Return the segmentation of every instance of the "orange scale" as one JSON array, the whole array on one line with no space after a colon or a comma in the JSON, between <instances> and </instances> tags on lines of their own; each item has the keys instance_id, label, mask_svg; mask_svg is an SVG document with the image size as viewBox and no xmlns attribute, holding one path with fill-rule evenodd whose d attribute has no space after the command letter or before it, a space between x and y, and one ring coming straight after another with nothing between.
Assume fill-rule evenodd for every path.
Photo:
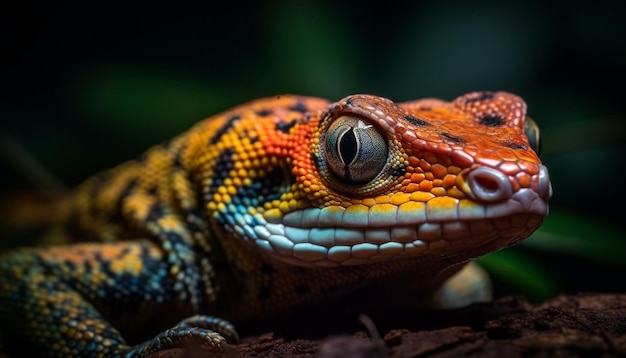
<instances>
[{"instance_id":1,"label":"orange scale","mask_svg":"<svg viewBox=\"0 0 626 358\"><path fill-rule=\"evenodd\" d=\"M413 141L417 139L417 138L414 132L410 131L407 131L401 134L401 140L408 143Z\"/></svg>"},{"instance_id":2,"label":"orange scale","mask_svg":"<svg viewBox=\"0 0 626 358\"><path fill-rule=\"evenodd\" d=\"M423 159L421 159L419 163L419 167L423 169L423 170L427 172L430 171L431 165L427 160Z\"/></svg>"},{"instance_id":3,"label":"orange scale","mask_svg":"<svg viewBox=\"0 0 626 358\"><path fill-rule=\"evenodd\" d=\"M447 189L452 187L456 185L456 175L447 174L443 179L442 182L442 186Z\"/></svg>"},{"instance_id":4,"label":"orange scale","mask_svg":"<svg viewBox=\"0 0 626 358\"><path fill-rule=\"evenodd\" d=\"M372 198L364 198L363 200L362 198L361 204L362 204L366 206L371 207L375 205L376 203L376 201Z\"/></svg>"},{"instance_id":5,"label":"orange scale","mask_svg":"<svg viewBox=\"0 0 626 358\"><path fill-rule=\"evenodd\" d=\"M394 127L394 129L395 133L400 134L401 134L407 131L409 129L405 127L400 125L398 125Z\"/></svg>"},{"instance_id":6,"label":"orange scale","mask_svg":"<svg viewBox=\"0 0 626 358\"><path fill-rule=\"evenodd\" d=\"M496 150L496 154L504 160L516 161L520 159L519 158L516 151L514 151L507 149L501 149L503 148Z\"/></svg>"},{"instance_id":7,"label":"orange scale","mask_svg":"<svg viewBox=\"0 0 626 358\"><path fill-rule=\"evenodd\" d=\"M520 183L516 180L511 180L512 188L513 191L515 192L519 190L521 188Z\"/></svg>"},{"instance_id":8,"label":"orange scale","mask_svg":"<svg viewBox=\"0 0 626 358\"><path fill-rule=\"evenodd\" d=\"M430 165L438 163L438 159L437 155L432 152L425 152L423 157Z\"/></svg>"},{"instance_id":9,"label":"orange scale","mask_svg":"<svg viewBox=\"0 0 626 358\"><path fill-rule=\"evenodd\" d=\"M440 187L435 187L430 190L430 191L432 194L439 197L448 196L447 192L444 188Z\"/></svg>"},{"instance_id":10,"label":"orange scale","mask_svg":"<svg viewBox=\"0 0 626 358\"><path fill-rule=\"evenodd\" d=\"M500 163L501 159L496 157L484 155L485 156L479 157L477 158L477 162L484 165L493 167L497 167Z\"/></svg>"},{"instance_id":11,"label":"orange scale","mask_svg":"<svg viewBox=\"0 0 626 358\"><path fill-rule=\"evenodd\" d=\"M413 156L410 156L408 159L408 163L410 167L418 167L420 165L420 161L417 157Z\"/></svg>"},{"instance_id":12,"label":"orange scale","mask_svg":"<svg viewBox=\"0 0 626 358\"><path fill-rule=\"evenodd\" d=\"M452 161L450 158L449 153L444 156L439 157L438 159L438 163L445 167L446 173L447 171L447 167L452 165ZM451 147L450 150L452 150Z\"/></svg>"},{"instance_id":13,"label":"orange scale","mask_svg":"<svg viewBox=\"0 0 626 358\"><path fill-rule=\"evenodd\" d=\"M379 196L375 198L376 204L387 204L389 201L389 197L387 196Z\"/></svg>"},{"instance_id":14,"label":"orange scale","mask_svg":"<svg viewBox=\"0 0 626 358\"><path fill-rule=\"evenodd\" d=\"M533 159L528 160L530 161L520 160L518 163L519 167L530 175L534 175L538 174L539 170L539 166L533 163Z\"/></svg>"},{"instance_id":15,"label":"orange scale","mask_svg":"<svg viewBox=\"0 0 626 358\"><path fill-rule=\"evenodd\" d=\"M405 192L413 192L420 191L420 187L419 184L415 183L411 183L407 185L406 184Z\"/></svg>"},{"instance_id":16,"label":"orange scale","mask_svg":"<svg viewBox=\"0 0 626 358\"><path fill-rule=\"evenodd\" d=\"M447 167L443 166L445 165L437 164L435 164L431 166L431 172L433 173L434 177L438 179L442 179L447 173Z\"/></svg>"},{"instance_id":17,"label":"orange scale","mask_svg":"<svg viewBox=\"0 0 626 358\"><path fill-rule=\"evenodd\" d=\"M532 177L527 173L525 172L520 172L515 175L515 179L517 179L517 181L522 188L530 188L531 182Z\"/></svg>"},{"instance_id":18,"label":"orange scale","mask_svg":"<svg viewBox=\"0 0 626 358\"><path fill-rule=\"evenodd\" d=\"M499 165L499 170L508 175L514 175L520 171L520 167L516 164L518 162L506 161Z\"/></svg>"},{"instance_id":19,"label":"orange scale","mask_svg":"<svg viewBox=\"0 0 626 358\"><path fill-rule=\"evenodd\" d=\"M419 189L420 191L429 192L432 190L433 186L431 181L427 180L423 180L423 181L419 183Z\"/></svg>"},{"instance_id":20,"label":"orange scale","mask_svg":"<svg viewBox=\"0 0 626 358\"><path fill-rule=\"evenodd\" d=\"M466 194L457 188L455 187L453 187L446 190L448 196L459 199L462 199L466 197Z\"/></svg>"},{"instance_id":21,"label":"orange scale","mask_svg":"<svg viewBox=\"0 0 626 358\"><path fill-rule=\"evenodd\" d=\"M449 156L452 163L453 163L460 166L456 167L459 173L461 169L459 167L463 167L469 167L473 162L474 164L474 158L469 154L465 152L457 151L453 152L451 152Z\"/></svg>"},{"instance_id":22,"label":"orange scale","mask_svg":"<svg viewBox=\"0 0 626 358\"><path fill-rule=\"evenodd\" d=\"M423 173L412 173L410 177L410 182L417 183L418 183L425 179L425 174Z\"/></svg>"},{"instance_id":23,"label":"orange scale","mask_svg":"<svg viewBox=\"0 0 626 358\"><path fill-rule=\"evenodd\" d=\"M440 143L442 141L439 139L430 139L425 145L425 150L429 151L426 153L429 153L434 156L433 152L442 150L442 146L444 146L444 144Z\"/></svg>"}]
</instances>

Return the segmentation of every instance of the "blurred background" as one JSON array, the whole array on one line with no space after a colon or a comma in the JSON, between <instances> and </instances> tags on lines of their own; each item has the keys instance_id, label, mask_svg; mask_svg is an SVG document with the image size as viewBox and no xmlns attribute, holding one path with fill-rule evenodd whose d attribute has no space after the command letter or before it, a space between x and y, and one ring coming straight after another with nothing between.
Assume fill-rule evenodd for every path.
<instances>
[{"instance_id":1,"label":"blurred background","mask_svg":"<svg viewBox=\"0 0 626 358\"><path fill-rule=\"evenodd\" d=\"M179 134L200 119L254 98L284 93L311 95L336 100L353 93L373 93L398 102L432 96L448 100L473 90L505 90L521 95L528 103L529 113L542 127L543 144L542 158L550 169L554 191L550 214L541 230L522 245L496 253L481 260L496 279L497 294L524 294L535 300L578 291L626 292L626 192L624 185L626 159L626 2L599 0L591 2L405 1L368 4L327 0L283 1L190 1L178 4L162 1L136 1L117 6L78 1L2 4L0 29L3 36L1 118L0 196L34 188L29 157L69 188L94 173L139 155L148 147Z\"/></svg>"}]
</instances>

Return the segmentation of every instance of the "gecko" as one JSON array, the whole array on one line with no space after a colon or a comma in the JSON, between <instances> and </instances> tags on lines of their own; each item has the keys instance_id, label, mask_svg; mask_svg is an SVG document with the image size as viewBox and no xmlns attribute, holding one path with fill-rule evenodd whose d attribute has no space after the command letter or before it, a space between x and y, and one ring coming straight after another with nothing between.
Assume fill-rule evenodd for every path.
<instances>
[{"instance_id":1,"label":"gecko","mask_svg":"<svg viewBox=\"0 0 626 358\"><path fill-rule=\"evenodd\" d=\"M303 307L357 307L424 304L449 308L491 298L487 275L469 260L517 243L534 233L547 213L552 190L547 168L538 157L539 131L520 96L505 92L482 91L465 94L451 101L429 98L399 103L374 95L354 94L335 102L313 97L282 95L255 100L201 121L182 134L145 152L141 157L95 175L76 188L54 211L56 220L39 246L14 249L0 254L0 329L7 352L55 357L147 357L155 353L196 343L218 352L239 339L233 323L252 318L275 317Z\"/></svg>"}]
</instances>

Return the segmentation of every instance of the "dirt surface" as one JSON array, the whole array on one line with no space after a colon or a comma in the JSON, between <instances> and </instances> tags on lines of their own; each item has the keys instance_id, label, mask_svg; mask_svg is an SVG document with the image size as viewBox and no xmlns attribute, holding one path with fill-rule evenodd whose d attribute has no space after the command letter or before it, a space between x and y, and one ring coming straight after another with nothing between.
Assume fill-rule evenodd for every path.
<instances>
[{"instance_id":1,"label":"dirt surface","mask_svg":"<svg viewBox=\"0 0 626 358\"><path fill-rule=\"evenodd\" d=\"M473 305L463 309L444 311L422 310L389 310L362 315L354 314L325 315L319 311L269 322L249 322L238 327L243 337L240 344L228 346L225 352L216 352L200 347L181 349L173 349L155 354L150 358L199 357L215 356L228 357L497 357L626 357L626 294L587 294L563 295L540 304L532 304L520 297L504 297L489 303ZM250 332L267 332L256 335ZM0 358L6 357L0 351Z\"/></svg>"},{"instance_id":2,"label":"dirt surface","mask_svg":"<svg viewBox=\"0 0 626 358\"><path fill-rule=\"evenodd\" d=\"M400 311L380 312L360 319L337 316L333 319L309 317L293 317L278 324L276 332L245 337L240 344L229 347L221 356L232 357L422 357L626 357L626 294L579 294L560 296L540 304L531 304L522 298L514 297L504 297L491 303L474 305L463 309L451 311ZM160 353L158 357L192 357L207 356L207 351L193 351L172 350Z\"/></svg>"}]
</instances>

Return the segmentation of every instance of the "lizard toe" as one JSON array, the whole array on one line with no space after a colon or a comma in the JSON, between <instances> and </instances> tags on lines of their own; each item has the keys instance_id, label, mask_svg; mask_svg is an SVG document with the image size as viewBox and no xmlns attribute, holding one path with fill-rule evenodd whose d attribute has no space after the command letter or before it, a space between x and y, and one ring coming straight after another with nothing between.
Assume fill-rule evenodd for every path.
<instances>
[{"instance_id":1,"label":"lizard toe","mask_svg":"<svg viewBox=\"0 0 626 358\"><path fill-rule=\"evenodd\" d=\"M162 332L152 339L131 348L123 352L118 352L117 356L131 358L146 358L159 357L166 351L177 349L181 349L185 351L220 352L225 352L227 340L221 333L206 328L177 326ZM217 319L222 323L226 321Z\"/></svg>"}]
</instances>

